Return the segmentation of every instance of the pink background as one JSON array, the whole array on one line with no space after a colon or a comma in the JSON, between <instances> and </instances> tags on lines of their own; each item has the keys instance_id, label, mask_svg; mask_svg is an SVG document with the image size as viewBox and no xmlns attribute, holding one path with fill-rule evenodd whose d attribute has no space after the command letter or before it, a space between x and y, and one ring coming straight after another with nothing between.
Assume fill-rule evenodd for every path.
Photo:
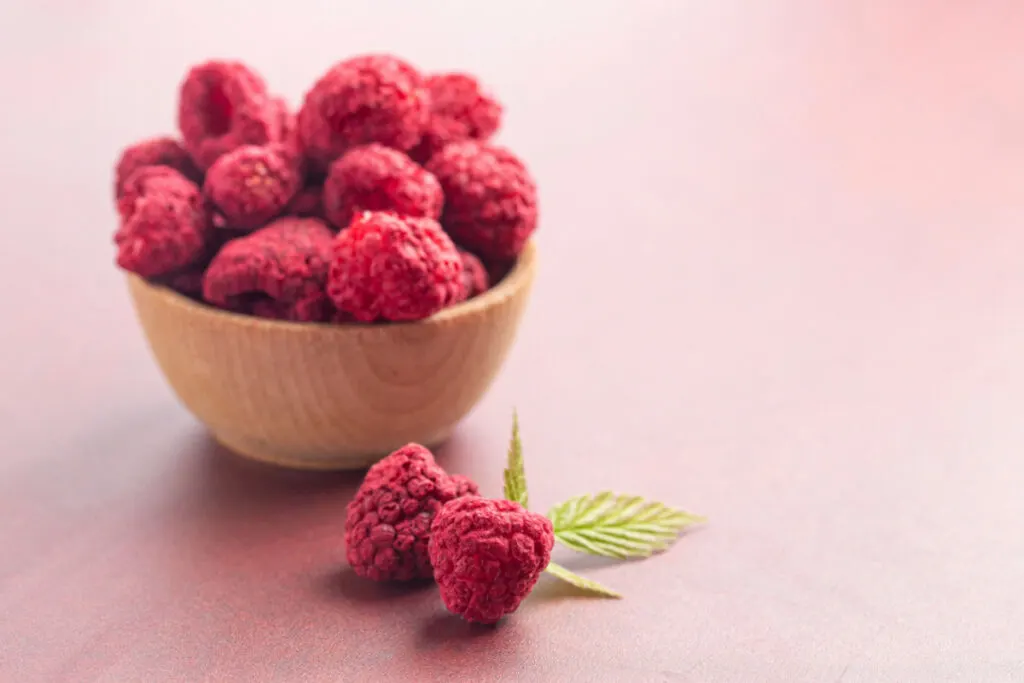
<instances>
[{"instance_id":1,"label":"pink background","mask_svg":"<svg viewBox=\"0 0 1024 683\"><path fill-rule=\"evenodd\" d=\"M442 680L922 683L1024 681L1024 312L1024 94L1023 7L1011 1L735 1L215 3L18 2L0 7L1 185L0 280L5 297L0 367L0 681L299 681ZM219 453L173 398L148 354L112 257L111 165L121 145L172 129L176 84L189 64L214 56L243 57L293 101L334 60L367 50L394 50L426 68L473 70L503 98L508 112L501 140L528 159L542 190L541 274L517 344L497 384L439 456L450 469L471 474L496 496L512 407L520 409L532 500L540 510L573 494L616 486L710 515L711 523L664 555L638 563L606 563L559 554L562 562L626 593L621 602L581 599L546 579L515 616L496 629L474 629L447 615L434 591L382 587L358 581L344 570L341 525L356 475L307 476L254 467Z\"/></svg>"}]
</instances>

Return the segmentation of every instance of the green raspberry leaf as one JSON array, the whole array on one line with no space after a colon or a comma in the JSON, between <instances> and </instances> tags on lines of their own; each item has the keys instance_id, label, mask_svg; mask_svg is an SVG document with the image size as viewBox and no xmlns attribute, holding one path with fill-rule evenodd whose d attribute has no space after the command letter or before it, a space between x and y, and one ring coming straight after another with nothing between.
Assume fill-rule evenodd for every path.
<instances>
[{"instance_id":1,"label":"green raspberry leaf","mask_svg":"<svg viewBox=\"0 0 1024 683\"><path fill-rule=\"evenodd\" d=\"M517 412L513 411L512 434L507 459L507 466L504 472L504 495L506 499L520 504L524 509L528 509L528 495L520 437Z\"/></svg>"},{"instance_id":2,"label":"green raspberry leaf","mask_svg":"<svg viewBox=\"0 0 1024 683\"><path fill-rule=\"evenodd\" d=\"M549 511L548 516L553 525L555 538L566 546L579 552L622 559L648 556L666 549L673 544L683 529L707 521L704 517L673 508L659 502L647 500L640 496L618 494L607 491L593 495L578 496L557 505Z\"/></svg>"},{"instance_id":3,"label":"green raspberry leaf","mask_svg":"<svg viewBox=\"0 0 1024 683\"><path fill-rule=\"evenodd\" d=\"M614 590L599 583L576 574L556 563L550 562L546 568L545 571L553 576L574 586L586 592L597 596L610 598L621 599L623 595Z\"/></svg>"}]
</instances>

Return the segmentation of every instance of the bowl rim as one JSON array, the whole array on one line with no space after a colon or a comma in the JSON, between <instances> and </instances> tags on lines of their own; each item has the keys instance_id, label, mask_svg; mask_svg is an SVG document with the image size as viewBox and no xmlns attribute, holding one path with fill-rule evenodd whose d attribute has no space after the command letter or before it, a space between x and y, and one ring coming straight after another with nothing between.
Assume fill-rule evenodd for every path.
<instances>
[{"instance_id":1,"label":"bowl rim","mask_svg":"<svg viewBox=\"0 0 1024 683\"><path fill-rule=\"evenodd\" d=\"M197 301L178 292L163 284L151 282L134 273L126 272L129 286L166 306L180 309L189 315L207 319L257 328L286 332L307 333L313 330L328 332L358 331L362 332L411 330L450 324L459 321L505 301L519 292L531 277L536 266L536 246L531 238L526 244L508 274L496 285L479 296L446 308L429 317L417 321L374 323L348 322L302 322L275 320L217 308L204 302Z\"/></svg>"}]
</instances>

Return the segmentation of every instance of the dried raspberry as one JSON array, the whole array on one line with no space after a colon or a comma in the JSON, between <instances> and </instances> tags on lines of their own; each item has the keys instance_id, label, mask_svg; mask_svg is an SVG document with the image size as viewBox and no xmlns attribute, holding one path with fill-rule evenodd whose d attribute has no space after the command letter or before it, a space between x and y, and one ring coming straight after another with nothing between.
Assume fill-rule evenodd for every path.
<instances>
[{"instance_id":1,"label":"dried raspberry","mask_svg":"<svg viewBox=\"0 0 1024 683\"><path fill-rule=\"evenodd\" d=\"M334 234L317 219L284 217L246 236L230 241L218 253L208 267L203 280L203 295L208 302L229 310L300 321L324 321L331 313L323 292Z\"/></svg>"},{"instance_id":2,"label":"dried raspberry","mask_svg":"<svg viewBox=\"0 0 1024 683\"><path fill-rule=\"evenodd\" d=\"M180 271L166 278L165 283L171 289L191 298L199 299L202 295L202 283L205 268L200 267L191 267Z\"/></svg>"},{"instance_id":3,"label":"dried raspberry","mask_svg":"<svg viewBox=\"0 0 1024 683\"><path fill-rule=\"evenodd\" d=\"M138 142L124 149L116 165L115 172L115 198L120 198L123 192L123 187L128 178L138 169L147 166L165 166L176 170L189 180L199 184L202 179L202 173L197 169L183 146L175 139L168 137L155 137Z\"/></svg>"},{"instance_id":4,"label":"dried raspberry","mask_svg":"<svg viewBox=\"0 0 1024 683\"><path fill-rule=\"evenodd\" d=\"M353 316L346 312L333 309L328 321L337 324L345 324L357 322Z\"/></svg>"},{"instance_id":5,"label":"dried raspberry","mask_svg":"<svg viewBox=\"0 0 1024 683\"><path fill-rule=\"evenodd\" d=\"M122 268L146 278L153 278L168 274L193 264L204 255L209 239L209 217L198 187L175 170L165 166L145 166L135 171L126 181L117 206L123 220L113 239L118 248L117 264Z\"/></svg>"},{"instance_id":6,"label":"dried raspberry","mask_svg":"<svg viewBox=\"0 0 1024 683\"><path fill-rule=\"evenodd\" d=\"M271 101L271 107L276 110L280 129L279 140L283 152L289 155L294 165L301 168L303 152L298 133L296 116L291 110L286 100L281 97L273 97Z\"/></svg>"},{"instance_id":7,"label":"dried raspberry","mask_svg":"<svg viewBox=\"0 0 1024 683\"><path fill-rule=\"evenodd\" d=\"M294 216L313 217L320 219L325 220L322 201L323 190L323 186L307 186L298 192L286 209L286 213Z\"/></svg>"},{"instance_id":8,"label":"dried raspberry","mask_svg":"<svg viewBox=\"0 0 1024 683\"><path fill-rule=\"evenodd\" d=\"M397 580L403 581L434 576L427 550L432 519L441 506L461 495L476 495L476 485L464 477L452 478L437 464L429 450L417 444L407 444L369 468L363 483L348 506L345 527L346 558L357 575L377 581Z\"/></svg>"},{"instance_id":9,"label":"dried raspberry","mask_svg":"<svg viewBox=\"0 0 1024 683\"><path fill-rule=\"evenodd\" d=\"M432 523L428 552L444 603L449 610L472 622L495 623L502 617L515 611L532 589L549 562L554 540L552 523L541 515L528 512L515 502L474 497L457 498L444 505Z\"/></svg>"},{"instance_id":10,"label":"dried raspberry","mask_svg":"<svg viewBox=\"0 0 1024 683\"><path fill-rule=\"evenodd\" d=\"M301 187L302 179L294 157L290 157L281 144L264 147L244 145L221 156L210 168L205 178L204 189L207 196L217 207L230 227L243 230L251 230L261 226L282 212Z\"/></svg>"},{"instance_id":11,"label":"dried raspberry","mask_svg":"<svg viewBox=\"0 0 1024 683\"><path fill-rule=\"evenodd\" d=\"M432 75L425 80L430 96L430 117L421 142L410 152L410 156L419 163L425 163L436 153L450 143L470 139L486 141L500 128L503 109L499 102L485 91L477 79L467 74L454 73Z\"/></svg>"},{"instance_id":12,"label":"dried raspberry","mask_svg":"<svg viewBox=\"0 0 1024 683\"><path fill-rule=\"evenodd\" d=\"M392 211L401 215L424 216L435 219L440 217L444 197L437 179L401 152L375 143L350 150L331 165L323 190L324 215L337 227L346 228L354 216L366 211Z\"/></svg>"},{"instance_id":13,"label":"dried raspberry","mask_svg":"<svg viewBox=\"0 0 1024 683\"><path fill-rule=\"evenodd\" d=\"M410 149L419 142L429 115L429 95L417 70L405 61L393 56L372 54L355 57L338 63L319 79L307 93L298 115L298 130L307 155L324 167L353 147L375 142L404 151Z\"/></svg>"},{"instance_id":14,"label":"dried raspberry","mask_svg":"<svg viewBox=\"0 0 1024 683\"><path fill-rule=\"evenodd\" d=\"M335 313L331 304L325 293L318 291L290 303L286 303L267 298L256 298L246 312L257 317L279 320L306 322L321 322L331 320Z\"/></svg>"},{"instance_id":15,"label":"dried raspberry","mask_svg":"<svg viewBox=\"0 0 1024 683\"><path fill-rule=\"evenodd\" d=\"M466 475L456 474L451 476L451 479L455 485L456 489L456 497L461 497L467 495L477 496L479 492L478 485Z\"/></svg>"},{"instance_id":16,"label":"dried raspberry","mask_svg":"<svg viewBox=\"0 0 1024 683\"><path fill-rule=\"evenodd\" d=\"M459 252L463 266L463 300L468 300L486 291L489 287L489 278L487 270L481 261L473 254L460 248Z\"/></svg>"},{"instance_id":17,"label":"dried raspberry","mask_svg":"<svg viewBox=\"0 0 1024 683\"><path fill-rule=\"evenodd\" d=\"M435 220L423 217L402 217L386 212L367 212L359 216L337 236L328 278L327 292L338 309L350 313L360 322L371 322L380 318L393 321L410 321L428 317L461 297L462 262L454 245Z\"/></svg>"},{"instance_id":18,"label":"dried raspberry","mask_svg":"<svg viewBox=\"0 0 1024 683\"><path fill-rule=\"evenodd\" d=\"M517 257L536 228L538 208L535 182L522 162L507 149L473 141L464 141L448 145L431 159L426 168L440 181L446 199L441 222L453 239L488 260L508 260Z\"/></svg>"},{"instance_id":19,"label":"dried raspberry","mask_svg":"<svg viewBox=\"0 0 1024 683\"><path fill-rule=\"evenodd\" d=\"M202 169L209 168L218 157L242 145L263 145L282 140L282 116L278 106L268 97L266 85L262 78L242 63L234 61L213 60L198 65L189 70L181 86L179 99L178 122L185 146L195 163Z\"/></svg>"},{"instance_id":20,"label":"dried raspberry","mask_svg":"<svg viewBox=\"0 0 1024 683\"><path fill-rule=\"evenodd\" d=\"M117 201L117 209L122 219L126 220L130 218L138 203L143 197L150 196L173 197L189 202L202 202L198 186L176 170L167 166L142 166L128 176L121 187L121 193Z\"/></svg>"},{"instance_id":21,"label":"dried raspberry","mask_svg":"<svg viewBox=\"0 0 1024 683\"><path fill-rule=\"evenodd\" d=\"M502 260L498 261L492 261L486 264L487 273L490 287L492 288L502 281L511 271L515 264L515 260Z\"/></svg>"}]
</instances>

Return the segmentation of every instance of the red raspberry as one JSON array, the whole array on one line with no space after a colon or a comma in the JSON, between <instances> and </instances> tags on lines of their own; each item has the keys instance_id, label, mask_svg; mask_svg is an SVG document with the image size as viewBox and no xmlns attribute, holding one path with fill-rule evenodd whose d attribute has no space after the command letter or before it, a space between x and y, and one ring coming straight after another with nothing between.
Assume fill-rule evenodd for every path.
<instances>
[{"instance_id":1,"label":"red raspberry","mask_svg":"<svg viewBox=\"0 0 1024 683\"><path fill-rule=\"evenodd\" d=\"M477 495L477 486L465 477L451 477L437 464L429 450L417 444L407 444L372 466L348 507L345 525L346 558L357 575L377 581L397 580L403 581L434 576L427 550L432 519L443 505L459 496Z\"/></svg>"},{"instance_id":2,"label":"red raspberry","mask_svg":"<svg viewBox=\"0 0 1024 683\"><path fill-rule=\"evenodd\" d=\"M184 147L175 139L168 137L155 137L138 142L124 149L115 167L115 198L120 198L123 192L123 187L128 178L138 169L147 166L165 166L176 170L189 180L198 183L202 181L202 173L195 166Z\"/></svg>"},{"instance_id":3,"label":"red raspberry","mask_svg":"<svg viewBox=\"0 0 1024 683\"><path fill-rule=\"evenodd\" d=\"M291 110L286 100L281 97L272 97L271 102L271 107L276 110L280 129L279 140L284 152L292 156L294 165L301 167L303 159L302 145L298 135L296 116Z\"/></svg>"},{"instance_id":4,"label":"red raspberry","mask_svg":"<svg viewBox=\"0 0 1024 683\"><path fill-rule=\"evenodd\" d=\"M466 475L457 474L455 475L451 475L451 479L456 487L456 497L461 497L465 495L478 495L478 485Z\"/></svg>"},{"instance_id":5,"label":"red raspberry","mask_svg":"<svg viewBox=\"0 0 1024 683\"><path fill-rule=\"evenodd\" d=\"M325 215L337 227L346 228L354 216L366 211L392 211L401 215L424 216L435 219L440 218L443 201L442 191L437 179L401 152L376 143L351 149L331 165L324 185L323 198Z\"/></svg>"},{"instance_id":6,"label":"red raspberry","mask_svg":"<svg viewBox=\"0 0 1024 683\"><path fill-rule=\"evenodd\" d=\"M286 209L286 213L297 216L308 217L314 217L320 219L325 220L322 201L323 188L319 186L308 186L299 191L295 196L290 204Z\"/></svg>"},{"instance_id":7,"label":"red raspberry","mask_svg":"<svg viewBox=\"0 0 1024 683\"><path fill-rule=\"evenodd\" d=\"M507 276L515 265L515 261L503 260L498 261L492 261L485 264L487 269L489 285L493 288Z\"/></svg>"},{"instance_id":8,"label":"red raspberry","mask_svg":"<svg viewBox=\"0 0 1024 683\"><path fill-rule=\"evenodd\" d=\"M256 298L246 312L254 316L277 320L322 322L331 320L335 313L326 294L321 291L316 291L291 303L286 303L266 298Z\"/></svg>"},{"instance_id":9,"label":"red raspberry","mask_svg":"<svg viewBox=\"0 0 1024 683\"><path fill-rule=\"evenodd\" d=\"M468 300L486 291L489 287L489 279L488 272L483 263L473 254L460 248L459 252L463 266L463 300Z\"/></svg>"},{"instance_id":10,"label":"red raspberry","mask_svg":"<svg viewBox=\"0 0 1024 683\"><path fill-rule=\"evenodd\" d=\"M212 60L198 65L189 70L181 86L179 99L178 122L186 148L197 165L205 170L220 156L244 144L263 145L282 140L282 117L279 107L268 97L266 85L262 78L242 63L231 61Z\"/></svg>"},{"instance_id":11,"label":"red raspberry","mask_svg":"<svg viewBox=\"0 0 1024 683\"><path fill-rule=\"evenodd\" d=\"M447 144L468 139L487 141L500 127L503 110L501 104L491 95L485 91L477 79L467 74L454 73L432 75L425 80L430 96L430 117L422 139L409 155L419 163L426 163L430 158Z\"/></svg>"},{"instance_id":12,"label":"red raspberry","mask_svg":"<svg viewBox=\"0 0 1024 683\"><path fill-rule=\"evenodd\" d=\"M334 233L317 219L284 217L250 234L228 242L213 259L204 275L203 296L209 303L230 310L298 321L324 321L331 313L323 292Z\"/></svg>"},{"instance_id":13,"label":"red raspberry","mask_svg":"<svg viewBox=\"0 0 1024 683\"><path fill-rule=\"evenodd\" d=\"M338 309L349 313L360 322L372 322L381 318L392 321L411 321L428 317L461 297L462 281L462 263L455 246L436 221L423 217L402 217L386 212L366 212L358 217L337 236L328 278L328 293Z\"/></svg>"},{"instance_id":14,"label":"red raspberry","mask_svg":"<svg viewBox=\"0 0 1024 683\"><path fill-rule=\"evenodd\" d=\"M495 623L502 617L515 611L534 586L542 572L549 564L554 538L551 522L541 515L529 512L513 501L466 497L447 503L436 515L432 524L428 553L444 603L449 610L471 622Z\"/></svg>"},{"instance_id":15,"label":"red raspberry","mask_svg":"<svg viewBox=\"0 0 1024 683\"><path fill-rule=\"evenodd\" d=\"M189 180L178 171L169 166L142 166L126 178L121 187L121 193L117 201L117 209L122 219L129 219L140 200L148 196L172 197L189 202L201 202L202 198L197 185Z\"/></svg>"},{"instance_id":16,"label":"red raspberry","mask_svg":"<svg viewBox=\"0 0 1024 683\"><path fill-rule=\"evenodd\" d=\"M202 282L205 269L200 267L191 267L180 271L166 278L165 283L168 287L179 293L191 298L200 299L202 295Z\"/></svg>"},{"instance_id":17,"label":"red raspberry","mask_svg":"<svg viewBox=\"0 0 1024 683\"><path fill-rule=\"evenodd\" d=\"M473 141L463 141L448 145L432 158L426 167L439 181L444 191L445 199L442 223L453 239L488 260L508 260L517 257L536 228L538 208L535 183L523 163L507 149Z\"/></svg>"},{"instance_id":18,"label":"red raspberry","mask_svg":"<svg viewBox=\"0 0 1024 683\"><path fill-rule=\"evenodd\" d=\"M302 177L296 165L297 161L281 144L264 147L243 145L219 157L210 168L205 179L204 190L208 198L216 205L231 228L243 230L251 230L261 226L282 212L302 186Z\"/></svg>"},{"instance_id":19,"label":"red raspberry","mask_svg":"<svg viewBox=\"0 0 1024 683\"><path fill-rule=\"evenodd\" d=\"M319 79L308 92L298 114L298 130L307 155L324 168L350 148L375 142L404 151L410 149L419 142L429 115L429 95L417 70L405 61L393 56L372 54L354 57L338 63Z\"/></svg>"},{"instance_id":20,"label":"red raspberry","mask_svg":"<svg viewBox=\"0 0 1024 683\"><path fill-rule=\"evenodd\" d=\"M168 274L193 264L203 256L209 241L209 216L197 186L173 169L161 166L145 166L134 172L127 180L118 207L123 220L114 237L118 250L116 261L121 268L147 278L153 278Z\"/></svg>"}]
</instances>

